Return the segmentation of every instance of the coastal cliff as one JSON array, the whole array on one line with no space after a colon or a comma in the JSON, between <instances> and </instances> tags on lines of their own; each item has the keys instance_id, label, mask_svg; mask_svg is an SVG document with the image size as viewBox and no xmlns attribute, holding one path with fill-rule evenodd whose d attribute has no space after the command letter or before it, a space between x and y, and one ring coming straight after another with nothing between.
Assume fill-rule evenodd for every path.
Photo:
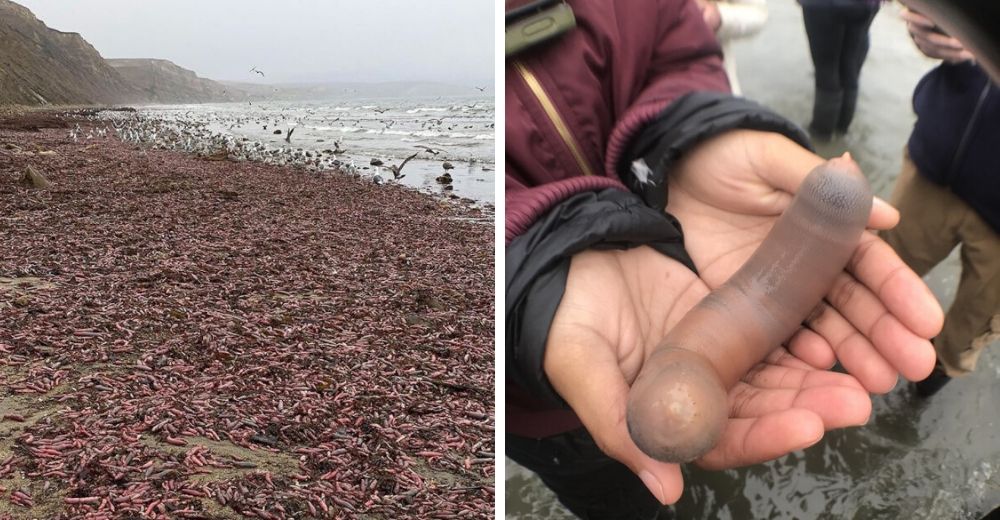
<instances>
[{"instance_id":1,"label":"coastal cliff","mask_svg":"<svg viewBox=\"0 0 1000 520\"><path fill-rule=\"evenodd\" d=\"M246 95L234 88L204 78L167 60L157 59L106 59L78 33L64 32L49 28L28 9L9 0L0 0L0 105L66 105L156 103L193 103L242 100Z\"/></svg>"},{"instance_id":2,"label":"coastal cliff","mask_svg":"<svg viewBox=\"0 0 1000 520\"><path fill-rule=\"evenodd\" d=\"M26 8L8 0L0 0L0 104L44 105L49 104L103 104L136 102L141 94L123 79L86 40L76 33L63 32L49 28Z\"/></svg>"},{"instance_id":3,"label":"coastal cliff","mask_svg":"<svg viewBox=\"0 0 1000 520\"><path fill-rule=\"evenodd\" d=\"M195 72L181 67L168 60L160 59L107 59L106 62L113 68L132 86L140 91L143 101L153 103L196 103L234 101L243 99L245 96L238 90L209 79L198 77Z\"/></svg>"}]
</instances>

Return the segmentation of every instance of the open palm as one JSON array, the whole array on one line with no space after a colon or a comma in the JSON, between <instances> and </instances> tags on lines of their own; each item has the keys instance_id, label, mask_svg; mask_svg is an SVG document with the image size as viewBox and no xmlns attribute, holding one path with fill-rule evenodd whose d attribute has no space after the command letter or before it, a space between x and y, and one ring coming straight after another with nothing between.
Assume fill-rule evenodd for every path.
<instances>
[{"instance_id":1,"label":"open palm","mask_svg":"<svg viewBox=\"0 0 1000 520\"><path fill-rule=\"evenodd\" d=\"M822 160L783 138L756 132L730 132L701 145L682 163L670 185L670 210L684 225L687 248L699 270L699 277L677 262L645 247L624 251L588 251L574 256L563 297L550 329L544 363L549 380L607 454L629 466L663 503L675 502L683 489L679 466L651 460L629 438L625 418L628 389L648 355L676 322L712 288L722 284L756 249L806 173ZM923 285L881 241L868 234L827 304L788 343L788 350L779 345L729 391L730 419L720 443L698 463L709 468L733 467L769 460L817 442L826 430L865 423L871 408L867 391L887 391L895 382L897 373L920 378L932 369L933 351L926 339L940 327L940 308ZM872 227L890 227L896 218L893 209L878 205L871 222ZM855 376L829 371L835 354Z\"/></svg>"},{"instance_id":2,"label":"open palm","mask_svg":"<svg viewBox=\"0 0 1000 520\"><path fill-rule=\"evenodd\" d=\"M794 354L815 366L828 369L837 360L870 391L883 394L895 385L898 374L915 381L927 376L933 365L933 350L927 340L940 330L943 318L940 307L921 280L900 260L890 247L872 233L866 231L849 264L821 305L813 312L790 346ZM724 283L757 248L790 201L801 180L822 160L781 136L750 131L734 131L718 137L691 152L671 175L669 211L677 217L685 231L685 244L703 280L712 289ZM882 202L875 203L868 227L881 230L894 225L898 217L896 211Z\"/></svg>"}]
</instances>

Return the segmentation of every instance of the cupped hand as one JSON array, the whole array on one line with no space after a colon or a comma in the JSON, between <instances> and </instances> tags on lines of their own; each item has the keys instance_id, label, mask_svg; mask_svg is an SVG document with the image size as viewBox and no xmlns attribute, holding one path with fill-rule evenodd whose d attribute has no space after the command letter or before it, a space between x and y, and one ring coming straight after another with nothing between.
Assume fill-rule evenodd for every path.
<instances>
[{"instance_id":1,"label":"cupped hand","mask_svg":"<svg viewBox=\"0 0 1000 520\"><path fill-rule=\"evenodd\" d=\"M650 352L689 309L710 291L708 285L683 265L645 246L627 251L589 251L578 254L572 260L563 297L550 328L544 361L545 372L554 388L574 410L604 452L632 469L662 503L674 503L684 489L679 466L654 460L643 453L632 441L626 426L626 405L629 388ZM814 444L830 429L866 423L872 405L866 392L852 376L815 368L777 347L766 360L755 366L729 393L730 418L719 444L698 462L709 469L735 467L770 460ZM809 351L808 343L799 350Z\"/></svg>"},{"instance_id":2,"label":"cupped hand","mask_svg":"<svg viewBox=\"0 0 1000 520\"><path fill-rule=\"evenodd\" d=\"M911 380L924 379L933 368L934 352L929 340L940 331L944 318L939 303L920 278L910 270L883 240L866 231L849 263L830 292L788 344L792 354L818 368L830 368L837 360L871 392L886 393L896 384L898 373ZM686 247L708 288L715 288L727 280L758 247L807 174L824 160L784 137L773 133L740 130L727 132L701 144L685 156L670 175L668 212L677 217L683 227ZM868 224L871 229L888 229L898 221L898 213L890 206L876 198Z\"/></svg>"},{"instance_id":3,"label":"cupped hand","mask_svg":"<svg viewBox=\"0 0 1000 520\"><path fill-rule=\"evenodd\" d=\"M662 503L676 502L683 488L679 466L650 459L632 441L626 426L627 394L644 361L664 336L695 303L731 276L757 248L806 175L823 160L780 135L758 132L733 130L699 145L671 172L668 210L683 223L686 245L700 273L696 275L679 263L645 247L624 251L587 251L573 257L564 295L551 325L544 362L545 372L556 391L566 400L605 453L630 467ZM816 443L826 430L864 424L872 408L868 392L885 392L893 387L899 373L913 380L924 378L933 367L934 351L927 339L938 333L944 319L940 307L922 281L875 234L865 233L845 272L803 328L751 370L729 392L729 420L719 443L697 463L705 467L721 469L767 461ZM876 199L869 222L871 229L888 229L898 221L898 212ZM838 358L850 375L828 370Z\"/></svg>"},{"instance_id":4,"label":"cupped hand","mask_svg":"<svg viewBox=\"0 0 1000 520\"><path fill-rule=\"evenodd\" d=\"M919 50L928 57L940 59L950 63L958 63L975 59L973 55L959 40L946 34L931 20L922 14L905 7L901 12L901 16L906 22L908 32Z\"/></svg>"}]
</instances>

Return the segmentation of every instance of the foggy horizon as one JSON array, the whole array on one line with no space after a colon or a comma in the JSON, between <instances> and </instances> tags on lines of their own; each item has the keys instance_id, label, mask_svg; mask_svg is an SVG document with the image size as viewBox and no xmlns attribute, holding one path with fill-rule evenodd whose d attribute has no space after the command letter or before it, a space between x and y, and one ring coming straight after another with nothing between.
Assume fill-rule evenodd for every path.
<instances>
[{"instance_id":1,"label":"foggy horizon","mask_svg":"<svg viewBox=\"0 0 1000 520\"><path fill-rule=\"evenodd\" d=\"M492 1L440 0L419 3L391 0L372 2L356 0L334 4L317 0L293 0L280 7L256 1L237 2L232 0L203 3L193 0L134 2L127 0L94 0L82 3L47 0L13 0L26 7L48 27L61 31L78 33L105 58L154 58L168 60L207 79L262 84L429 82L466 86L493 86L494 11Z\"/></svg>"}]
</instances>

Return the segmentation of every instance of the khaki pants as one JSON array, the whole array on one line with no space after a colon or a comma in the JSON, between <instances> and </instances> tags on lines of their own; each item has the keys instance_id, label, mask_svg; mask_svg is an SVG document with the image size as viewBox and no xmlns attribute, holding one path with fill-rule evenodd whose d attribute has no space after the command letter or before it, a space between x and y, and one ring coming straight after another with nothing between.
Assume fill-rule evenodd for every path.
<instances>
[{"instance_id":1,"label":"khaki pants","mask_svg":"<svg viewBox=\"0 0 1000 520\"><path fill-rule=\"evenodd\" d=\"M943 331L934 341L938 358L949 376L959 376L974 370L979 355L986 346L1000 338L1000 236L975 211L949 190L931 182L918 173L908 154L904 152L903 165L890 202L902 213L899 226L881 235L914 271L922 276L949 255L956 245L961 244L961 276L954 303L947 312Z\"/></svg>"}]
</instances>

